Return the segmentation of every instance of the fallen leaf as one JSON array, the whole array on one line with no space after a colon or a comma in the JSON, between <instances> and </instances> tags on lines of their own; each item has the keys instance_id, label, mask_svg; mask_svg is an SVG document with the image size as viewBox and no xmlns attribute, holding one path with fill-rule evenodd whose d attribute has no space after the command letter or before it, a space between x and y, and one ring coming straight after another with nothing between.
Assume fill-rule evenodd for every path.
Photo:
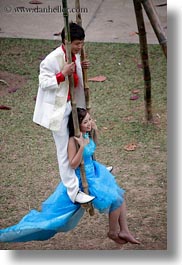
<instances>
[{"instance_id":1,"label":"fallen leaf","mask_svg":"<svg viewBox=\"0 0 182 265\"><path fill-rule=\"evenodd\" d=\"M101 82L105 81L107 78L104 76L98 76L89 78L88 77L88 81Z\"/></svg>"},{"instance_id":2,"label":"fallen leaf","mask_svg":"<svg viewBox=\"0 0 182 265\"><path fill-rule=\"evenodd\" d=\"M137 95L132 95L130 98L130 100L136 100L140 97Z\"/></svg>"},{"instance_id":3,"label":"fallen leaf","mask_svg":"<svg viewBox=\"0 0 182 265\"><path fill-rule=\"evenodd\" d=\"M18 88L10 88L9 90L8 88L8 93L12 93L16 92Z\"/></svg>"},{"instance_id":4,"label":"fallen leaf","mask_svg":"<svg viewBox=\"0 0 182 265\"><path fill-rule=\"evenodd\" d=\"M140 63L138 63L137 66L139 69L143 69L143 65Z\"/></svg>"},{"instance_id":5,"label":"fallen leaf","mask_svg":"<svg viewBox=\"0 0 182 265\"><path fill-rule=\"evenodd\" d=\"M134 151L136 149L137 145L133 143L132 143L125 145L124 148L125 151Z\"/></svg>"},{"instance_id":6,"label":"fallen leaf","mask_svg":"<svg viewBox=\"0 0 182 265\"><path fill-rule=\"evenodd\" d=\"M57 32L57 33L52 34L55 36L60 36L61 34L61 32Z\"/></svg>"},{"instance_id":7,"label":"fallen leaf","mask_svg":"<svg viewBox=\"0 0 182 265\"><path fill-rule=\"evenodd\" d=\"M129 35L130 36L138 35L140 33L136 32L130 32Z\"/></svg>"},{"instance_id":8,"label":"fallen leaf","mask_svg":"<svg viewBox=\"0 0 182 265\"><path fill-rule=\"evenodd\" d=\"M139 89L135 89L133 90L132 91L133 94L137 94L141 91Z\"/></svg>"},{"instance_id":9,"label":"fallen leaf","mask_svg":"<svg viewBox=\"0 0 182 265\"><path fill-rule=\"evenodd\" d=\"M43 3L37 0L33 0L28 2L30 3L28 4L37 4L35 5L40 4L41 4Z\"/></svg>"},{"instance_id":10,"label":"fallen leaf","mask_svg":"<svg viewBox=\"0 0 182 265\"><path fill-rule=\"evenodd\" d=\"M3 105L0 105L0 109L5 110L11 110L11 108L7 106Z\"/></svg>"}]
</instances>

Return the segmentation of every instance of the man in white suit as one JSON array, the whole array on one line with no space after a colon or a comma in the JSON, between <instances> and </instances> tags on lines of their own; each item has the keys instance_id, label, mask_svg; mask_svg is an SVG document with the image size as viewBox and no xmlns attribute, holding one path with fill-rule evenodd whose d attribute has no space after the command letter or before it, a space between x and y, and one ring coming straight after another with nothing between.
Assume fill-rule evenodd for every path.
<instances>
[{"instance_id":1,"label":"man in white suit","mask_svg":"<svg viewBox=\"0 0 182 265\"><path fill-rule=\"evenodd\" d=\"M34 122L51 130L54 138L57 151L57 155L60 175L64 185L67 189L68 195L73 202L82 203L86 203L91 201L95 198L80 191L79 188L78 178L75 174L75 170L70 167L67 152L67 148L69 136L68 127L67 128L69 114L71 113L71 107L69 87L68 76L69 75L73 74L75 89L75 98L77 103L77 107L85 108L85 100L82 76L82 67L88 68L89 64L87 60L81 64L80 59L80 52L84 42L85 34L83 28L74 23L70 23L71 46L72 58L72 64L67 64L67 58L65 50L65 33L64 28L61 34L63 44L50 53L40 64L39 85L35 108L33 118Z\"/></svg>"}]
</instances>

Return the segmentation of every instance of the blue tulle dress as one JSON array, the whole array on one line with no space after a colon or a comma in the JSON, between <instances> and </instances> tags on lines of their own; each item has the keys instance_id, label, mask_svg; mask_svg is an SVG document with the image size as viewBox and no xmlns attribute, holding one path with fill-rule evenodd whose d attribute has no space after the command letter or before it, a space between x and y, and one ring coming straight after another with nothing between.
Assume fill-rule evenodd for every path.
<instances>
[{"instance_id":1,"label":"blue tulle dress","mask_svg":"<svg viewBox=\"0 0 182 265\"><path fill-rule=\"evenodd\" d=\"M67 194L66 189L62 182L60 182L55 190L41 205L41 211L32 210L22 218L18 224L0 230L0 242L23 242L37 240L46 240L52 237L59 232L66 232L71 230L76 227L76 226L84 214L85 210L80 204L74 203L70 200ZM106 167L98 162L93 160L92 156L95 150L96 146L92 139L90 139L89 144L84 147L83 155L86 175L88 183L90 195L96 196L93 202L93 205L98 211L107 213L116 209L121 205L124 199L123 196L125 191L118 186L113 175L108 171ZM76 174L79 179L80 185L80 189L82 189L80 173L80 169L76 168Z\"/></svg>"}]
</instances>

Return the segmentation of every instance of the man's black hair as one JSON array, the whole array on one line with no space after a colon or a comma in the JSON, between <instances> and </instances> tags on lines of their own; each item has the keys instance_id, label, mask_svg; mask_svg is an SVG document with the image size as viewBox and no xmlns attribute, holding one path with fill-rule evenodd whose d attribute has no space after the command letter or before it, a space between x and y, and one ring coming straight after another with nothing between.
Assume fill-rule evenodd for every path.
<instances>
[{"instance_id":1,"label":"man's black hair","mask_svg":"<svg viewBox=\"0 0 182 265\"><path fill-rule=\"evenodd\" d=\"M84 29L82 27L77 24L73 22L72 22L68 25L70 25L70 29L71 41L72 42L75 40L84 40L85 36ZM64 43L65 39L65 29L64 27L61 33L62 42Z\"/></svg>"}]
</instances>

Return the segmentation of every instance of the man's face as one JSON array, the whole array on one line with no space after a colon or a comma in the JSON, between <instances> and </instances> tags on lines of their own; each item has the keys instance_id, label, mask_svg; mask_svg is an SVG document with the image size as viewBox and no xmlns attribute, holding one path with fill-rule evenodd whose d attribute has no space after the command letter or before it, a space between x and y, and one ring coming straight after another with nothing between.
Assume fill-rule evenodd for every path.
<instances>
[{"instance_id":1,"label":"man's face","mask_svg":"<svg viewBox=\"0 0 182 265\"><path fill-rule=\"evenodd\" d=\"M71 52L74 54L76 54L80 52L84 44L84 40L75 40L71 42Z\"/></svg>"}]
</instances>

